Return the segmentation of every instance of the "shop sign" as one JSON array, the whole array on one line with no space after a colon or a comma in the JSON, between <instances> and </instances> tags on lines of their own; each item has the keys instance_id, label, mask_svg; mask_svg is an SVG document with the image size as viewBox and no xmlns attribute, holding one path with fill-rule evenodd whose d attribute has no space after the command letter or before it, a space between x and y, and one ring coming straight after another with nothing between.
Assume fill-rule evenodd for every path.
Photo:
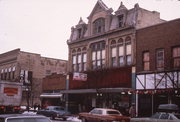
<instances>
[{"instance_id":1,"label":"shop sign","mask_svg":"<svg viewBox=\"0 0 180 122\"><path fill-rule=\"evenodd\" d=\"M83 73L77 73L77 72L73 74L73 80L83 81L87 81L87 74Z\"/></svg>"},{"instance_id":2,"label":"shop sign","mask_svg":"<svg viewBox=\"0 0 180 122\"><path fill-rule=\"evenodd\" d=\"M13 96L18 94L18 88L5 87L4 89L4 93L8 96Z\"/></svg>"}]
</instances>

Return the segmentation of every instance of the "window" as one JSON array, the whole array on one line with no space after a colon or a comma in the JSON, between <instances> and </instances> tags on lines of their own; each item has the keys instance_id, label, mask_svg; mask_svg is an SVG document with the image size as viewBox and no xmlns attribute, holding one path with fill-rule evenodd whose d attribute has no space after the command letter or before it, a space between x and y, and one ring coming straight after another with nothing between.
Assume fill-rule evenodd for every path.
<instances>
[{"instance_id":1,"label":"window","mask_svg":"<svg viewBox=\"0 0 180 122\"><path fill-rule=\"evenodd\" d=\"M78 30L78 38L81 38L82 36L82 29L80 27Z\"/></svg>"},{"instance_id":2,"label":"window","mask_svg":"<svg viewBox=\"0 0 180 122\"><path fill-rule=\"evenodd\" d=\"M1 80L5 79L4 78L4 74L3 76L4 73L4 70L2 68L1 73Z\"/></svg>"},{"instance_id":3,"label":"window","mask_svg":"<svg viewBox=\"0 0 180 122\"><path fill-rule=\"evenodd\" d=\"M72 52L72 70L73 72L77 72L86 71L87 65L87 57L86 48L84 47L81 51L80 47L77 51L77 53L74 49Z\"/></svg>"},{"instance_id":4,"label":"window","mask_svg":"<svg viewBox=\"0 0 180 122\"><path fill-rule=\"evenodd\" d=\"M123 20L124 16L123 15L119 15L121 16L118 16L118 20L119 24L118 22L119 26L119 27L123 27Z\"/></svg>"},{"instance_id":5,"label":"window","mask_svg":"<svg viewBox=\"0 0 180 122\"><path fill-rule=\"evenodd\" d=\"M157 50L156 51L156 68L159 69L163 69L164 67L164 49L159 49Z\"/></svg>"},{"instance_id":6,"label":"window","mask_svg":"<svg viewBox=\"0 0 180 122\"><path fill-rule=\"evenodd\" d=\"M147 70L145 71L150 70L150 63L149 52L144 52L143 55L143 64L144 70Z\"/></svg>"},{"instance_id":7,"label":"window","mask_svg":"<svg viewBox=\"0 0 180 122\"><path fill-rule=\"evenodd\" d=\"M8 71L8 78L10 81L11 77L11 68L9 68Z\"/></svg>"},{"instance_id":8,"label":"window","mask_svg":"<svg viewBox=\"0 0 180 122\"><path fill-rule=\"evenodd\" d=\"M126 47L126 59L127 65L130 65L132 61L131 60L131 44L127 44Z\"/></svg>"},{"instance_id":9,"label":"window","mask_svg":"<svg viewBox=\"0 0 180 122\"><path fill-rule=\"evenodd\" d=\"M116 47L114 47L111 49L112 61L111 60L112 64L113 67L117 66L116 59L116 54L117 56L116 49L117 51Z\"/></svg>"},{"instance_id":10,"label":"window","mask_svg":"<svg viewBox=\"0 0 180 122\"><path fill-rule=\"evenodd\" d=\"M131 39L132 38L128 37L126 39L126 61L127 65L130 65L132 62L131 55L131 50L132 52L131 48L132 50L131 43Z\"/></svg>"},{"instance_id":11,"label":"window","mask_svg":"<svg viewBox=\"0 0 180 122\"><path fill-rule=\"evenodd\" d=\"M77 58L78 56L77 68L77 70L78 72L82 70L81 67L81 54L78 54Z\"/></svg>"},{"instance_id":12,"label":"window","mask_svg":"<svg viewBox=\"0 0 180 122\"><path fill-rule=\"evenodd\" d=\"M105 19L104 18L100 18L96 20L93 22L93 34L96 34L104 32L105 28Z\"/></svg>"},{"instance_id":13,"label":"window","mask_svg":"<svg viewBox=\"0 0 180 122\"><path fill-rule=\"evenodd\" d=\"M6 69L5 68L5 73L4 80L7 80L7 74L8 70Z\"/></svg>"},{"instance_id":14,"label":"window","mask_svg":"<svg viewBox=\"0 0 180 122\"><path fill-rule=\"evenodd\" d=\"M173 49L173 64L174 68L179 68L180 66L180 47L176 47L174 48Z\"/></svg>"},{"instance_id":15,"label":"window","mask_svg":"<svg viewBox=\"0 0 180 122\"><path fill-rule=\"evenodd\" d=\"M116 44L113 39L111 42L111 66L121 66L119 67L126 65L131 65L132 63L132 51L131 40L130 36L127 36L125 40L125 42L121 37L117 42Z\"/></svg>"},{"instance_id":16,"label":"window","mask_svg":"<svg viewBox=\"0 0 180 122\"><path fill-rule=\"evenodd\" d=\"M85 53L83 53L82 56L83 61L82 68L83 71L86 71L86 69L87 65L86 67L87 63L86 65L87 59L87 54Z\"/></svg>"},{"instance_id":17,"label":"window","mask_svg":"<svg viewBox=\"0 0 180 122\"><path fill-rule=\"evenodd\" d=\"M123 45L120 45L119 48L119 65L122 66L124 65L124 49Z\"/></svg>"},{"instance_id":18,"label":"window","mask_svg":"<svg viewBox=\"0 0 180 122\"><path fill-rule=\"evenodd\" d=\"M72 62L73 66L72 64L73 70L74 71L76 71L76 56L72 56Z\"/></svg>"},{"instance_id":19,"label":"window","mask_svg":"<svg viewBox=\"0 0 180 122\"><path fill-rule=\"evenodd\" d=\"M103 41L101 42L95 43L91 45L92 53L91 52L92 60L91 58L92 62L92 68L95 69L100 68L104 68L105 66L105 42Z\"/></svg>"},{"instance_id":20,"label":"window","mask_svg":"<svg viewBox=\"0 0 180 122\"><path fill-rule=\"evenodd\" d=\"M15 79L15 71L16 67L14 66L12 69L12 79Z\"/></svg>"}]
</instances>

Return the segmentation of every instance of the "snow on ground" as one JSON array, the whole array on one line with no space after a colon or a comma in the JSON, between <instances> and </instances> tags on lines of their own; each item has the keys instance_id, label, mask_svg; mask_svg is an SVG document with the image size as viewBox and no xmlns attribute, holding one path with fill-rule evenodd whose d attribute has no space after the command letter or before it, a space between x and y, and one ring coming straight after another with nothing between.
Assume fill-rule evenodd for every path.
<instances>
[{"instance_id":1,"label":"snow on ground","mask_svg":"<svg viewBox=\"0 0 180 122\"><path fill-rule=\"evenodd\" d=\"M74 116L67 118L68 121L72 121L81 122L80 118L79 120L78 117L72 117Z\"/></svg>"}]
</instances>

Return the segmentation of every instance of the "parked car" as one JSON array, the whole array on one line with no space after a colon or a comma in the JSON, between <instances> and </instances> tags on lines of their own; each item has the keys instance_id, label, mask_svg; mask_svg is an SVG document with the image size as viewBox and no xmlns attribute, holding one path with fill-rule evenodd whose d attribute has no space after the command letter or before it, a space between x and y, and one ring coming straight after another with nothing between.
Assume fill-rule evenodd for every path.
<instances>
[{"instance_id":1,"label":"parked car","mask_svg":"<svg viewBox=\"0 0 180 122\"><path fill-rule=\"evenodd\" d=\"M114 109L100 108L95 108L88 113L79 113L79 117L82 121L83 122L91 121L102 122L104 121L105 122L130 122L130 118L122 115L119 111Z\"/></svg>"},{"instance_id":2,"label":"parked car","mask_svg":"<svg viewBox=\"0 0 180 122\"><path fill-rule=\"evenodd\" d=\"M180 114L177 113L178 111L179 110L177 105L173 104L161 104L160 106L159 104L158 111L159 112L157 112L153 115L151 117L145 118L133 118L132 117L131 122L180 122Z\"/></svg>"},{"instance_id":3,"label":"parked car","mask_svg":"<svg viewBox=\"0 0 180 122\"><path fill-rule=\"evenodd\" d=\"M50 120L46 117L45 116L33 115L18 114L4 114L0 115L0 122L51 122L51 120Z\"/></svg>"},{"instance_id":4,"label":"parked car","mask_svg":"<svg viewBox=\"0 0 180 122\"><path fill-rule=\"evenodd\" d=\"M49 106L45 109L42 109L37 111L37 114L43 115L49 117L51 117L49 118L54 120L56 118L63 118L61 119L65 120L72 114L68 111L66 111L64 107L60 106Z\"/></svg>"},{"instance_id":5,"label":"parked car","mask_svg":"<svg viewBox=\"0 0 180 122\"><path fill-rule=\"evenodd\" d=\"M180 114L174 113L168 113L162 112L158 112L156 113L150 117L148 118L133 118L132 117L131 122L180 122Z\"/></svg>"}]
</instances>

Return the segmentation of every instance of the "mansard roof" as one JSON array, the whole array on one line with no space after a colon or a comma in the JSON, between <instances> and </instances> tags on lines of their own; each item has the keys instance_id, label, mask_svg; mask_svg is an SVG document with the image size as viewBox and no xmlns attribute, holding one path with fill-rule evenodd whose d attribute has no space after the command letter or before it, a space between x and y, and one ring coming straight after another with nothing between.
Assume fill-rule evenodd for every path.
<instances>
[{"instance_id":1,"label":"mansard roof","mask_svg":"<svg viewBox=\"0 0 180 122\"><path fill-rule=\"evenodd\" d=\"M99 10L107 11L108 12L112 13L113 12L112 8L108 8L104 3L102 0L98 0L96 4L93 9L88 18L92 16L93 14Z\"/></svg>"}]
</instances>

